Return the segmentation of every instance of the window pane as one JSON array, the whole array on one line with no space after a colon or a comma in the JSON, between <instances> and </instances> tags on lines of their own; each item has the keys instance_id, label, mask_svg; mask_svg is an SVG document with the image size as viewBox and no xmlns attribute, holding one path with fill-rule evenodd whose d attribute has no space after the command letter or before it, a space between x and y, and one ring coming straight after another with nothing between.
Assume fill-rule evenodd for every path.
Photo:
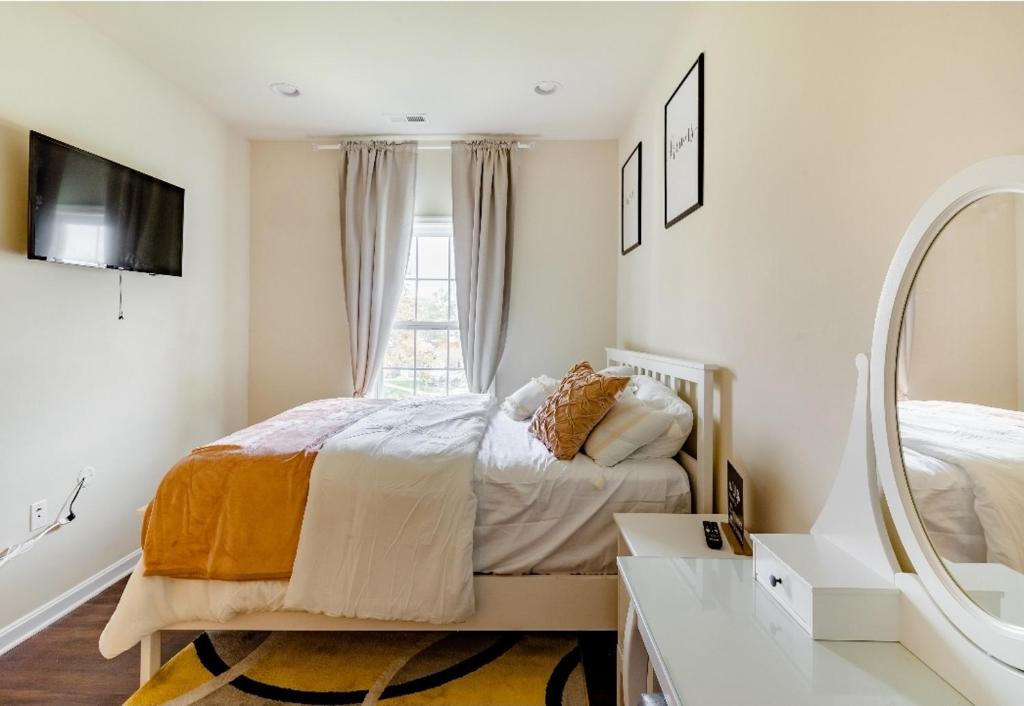
<instances>
[{"instance_id":1,"label":"window pane","mask_svg":"<svg viewBox=\"0 0 1024 706\"><path fill-rule=\"evenodd\" d=\"M449 372L449 394L459 394L468 393L468 389L465 372L461 370L453 370Z\"/></svg>"},{"instance_id":2,"label":"window pane","mask_svg":"<svg viewBox=\"0 0 1024 706\"><path fill-rule=\"evenodd\" d=\"M458 308L456 290L456 284L454 280L451 280L449 290L449 311L450 321L458 322Z\"/></svg>"},{"instance_id":3,"label":"window pane","mask_svg":"<svg viewBox=\"0 0 1024 706\"><path fill-rule=\"evenodd\" d=\"M460 334L458 330L450 330L448 333L449 357L448 367L454 369L462 369L464 366L462 355Z\"/></svg>"},{"instance_id":4,"label":"window pane","mask_svg":"<svg viewBox=\"0 0 1024 706\"><path fill-rule=\"evenodd\" d=\"M415 302L416 284L415 280L406 279L403 286L403 290L398 304L395 321L411 321L415 319Z\"/></svg>"},{"instance_id":5,"label":"window pane","mask_svg":"<svg viewBox=\"0 0 1024 706\"><path fill-rule=\"evenodd\" d=\"M418 282L419 286L416 317L417 321L434 322L448 322L448 281L422 281Z\"/></svg>"},{"instance_id":6,"label":"window pane","mask_svg":"<svg viewBox=\"0 0 1024 706\"><path fill-rule=\"evenodd\" d=\"M416 272L417 244L418 238L412 238L411 240L409 260L408 260L406 276L408 278L416 278Z\"/></svg>"},{"instance_id":7,"label":"window pane","mask_svg":"<svg viewBox=\"0 0 1024 706\"><path fill-rule=\"evenodd\" d=\"M392 370L385 368L383 372L381 396L384 398L403 399L413 396L413 371L407 370Z\"/></svg>"},{"instance_id":8,"label":"window pane","mask_svg":"<svg viewBox=\"0 0 1024 706\"><path fill-rule=\"evenodd\" d=\"M418 277L422 279L448 279L449 249L450 238L440 237L419 237L414 240L418 240L419 264Z\"/></svg>"},{"instance_id":9,"label":"window pane","mask_svg":"<svg viewBox=\"0 0 1024 706\"><path fill-rule=\"evenodd\" d=\"M446 368L446 344L447 330L421 330L416 332L417 339L416 362L416 368Z\"/></svg>"},{"instance_id":10,"label":"window pane","mask_svg":"<svg viewBox=\"0 0 1024 706\"><path fill-rule=\"evenodd\" d=\"M416 373L416 396L444 396L446 393L446 373L442 370L438 371L428 370L418 370Z\"/></svg>"},{"instance_id":11,"label":"window pane","mask_svg":"<svg viewBox=\"0 0 1024 706\"><path fill-rule=\"evenodd\" d=\"M410 368L414 367L414 332L407 329L393 329L389 338L384 360L384 367L403 367Z\"/></svg>"}]
</instances>

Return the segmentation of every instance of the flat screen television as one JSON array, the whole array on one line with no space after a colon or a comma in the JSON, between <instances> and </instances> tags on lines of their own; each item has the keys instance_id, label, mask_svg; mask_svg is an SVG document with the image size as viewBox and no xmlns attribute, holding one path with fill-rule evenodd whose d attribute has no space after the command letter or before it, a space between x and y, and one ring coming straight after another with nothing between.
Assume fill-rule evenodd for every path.
<instances>
[{"instance_id":1,"label":"flat screen television","mask_svg":"<svg viewBox=\"0 0 1024 706\"><path fill-rule=\"evenodd\" d=\"M30 136L29 181L29 258L62 263L175 276L182 276L184 189L33 131Z\"/></svg>"}]
</instances>

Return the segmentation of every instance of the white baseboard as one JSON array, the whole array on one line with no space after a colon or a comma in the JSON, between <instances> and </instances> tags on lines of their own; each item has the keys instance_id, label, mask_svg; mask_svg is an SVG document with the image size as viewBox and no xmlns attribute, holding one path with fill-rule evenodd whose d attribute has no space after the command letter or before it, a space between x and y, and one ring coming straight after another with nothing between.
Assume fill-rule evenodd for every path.
<instances>
[{"instance_id":1,"label":"white baseboard","mask_svg":"<svg viewBox=\"0 0 1024 706\"><path fill-rule=\"evenodd\" d=\"M0 656L66 615L132 571L141 556L141 549L138 549L75 586L59 596L19 619L0 629Z\"/></svg>"}]
</instances>

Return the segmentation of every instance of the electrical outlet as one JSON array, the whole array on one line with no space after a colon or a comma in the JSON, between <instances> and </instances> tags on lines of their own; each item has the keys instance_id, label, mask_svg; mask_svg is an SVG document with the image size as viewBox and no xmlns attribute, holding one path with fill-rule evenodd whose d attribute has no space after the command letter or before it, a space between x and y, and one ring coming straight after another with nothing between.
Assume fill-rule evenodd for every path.
<instances>
[{"instance_id":1,"label":"electrical outlet","mask_svg":"<svg viewBox=\"0 0 1024 706\"><path fill-rule=\"evenodd\" d=\"M95 470L92 466L87 466L82 469L77 477L77 481L81 481L83 483L83 487L89 486L93 481L95 477Z\"/></svg>"},{"instance_id":2,"label":"electrical outlet","mask_svg":"<svg viewBox=\"0 0 1024 706\"><path fill-rule=\"evenodd\" d=\"M31 504L30 507L30 532L34 532L41 529L46 526L47 508L47 500L44 499Z\"/></svg>"}]
</instances>

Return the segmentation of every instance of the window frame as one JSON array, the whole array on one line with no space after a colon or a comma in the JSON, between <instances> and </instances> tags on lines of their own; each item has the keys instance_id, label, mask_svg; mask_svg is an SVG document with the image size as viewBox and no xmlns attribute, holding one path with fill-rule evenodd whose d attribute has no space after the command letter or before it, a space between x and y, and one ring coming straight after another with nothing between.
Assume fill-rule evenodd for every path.
<instances>
[{"instance_id":1,"label":"window frame","mask_svg":"<svg viewBox=\"0 0 1024 706\"><path fill-rule=\"evenodd\" d=\"M452 395L451 380L451 373L457 371L465 372L464 359L462 368L450 368L450 341L446 346L446 358L444 367L431 368L417 367L419 331L433 331L446 332L449 340L453 331L457 337L460 333L457 315L457 300L453 300L449 288L449 320L429 321L416 319L408 320L394 320L388 333L388 342L394 330L407 330L412 332L413 347L412 366L388 366L382 364L375 378L372 388L374 397L381 397L384 390L384 370L408 372L412 374L413 385L411 397L425 396L417 393L417 371L433 371L445 373L445 388L442 396ZM416 216L414 220L411 246L416 245L418 259L418 238L438 237L453 241L453 221L451 217L424 217ZM415 282L414 306L419 306L419 282L450 282L450 288L455 286L453 254L449 249L448 278L430 277L419 277L418 260L412 277L408 277L408 261L403 276L403 287L405 282L411 280ZM412 247L410 247L410 259L412 256Z\"/></svg>"}]
</instances>

